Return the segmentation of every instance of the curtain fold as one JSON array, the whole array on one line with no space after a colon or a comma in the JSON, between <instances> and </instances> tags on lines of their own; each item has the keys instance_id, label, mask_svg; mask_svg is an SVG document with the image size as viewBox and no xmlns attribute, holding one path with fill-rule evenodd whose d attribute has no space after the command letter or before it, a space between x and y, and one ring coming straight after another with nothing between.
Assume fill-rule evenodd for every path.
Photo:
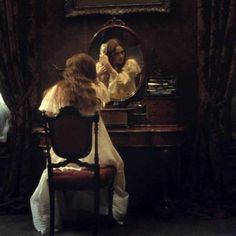
<instances>
[{"instance_id":1,"label":"curtain fold","mask_svg":"<svg viewBox=\"0 0 236 236\"><path fill-rule=\"evenodd\" d=\"M226 190L224 175L226 161L224 148L227 144L227 140L229 140L230 132L229 122L231 98L235 91L236 72L235 74L236 56L235 52L236 46L236 4L234 0L212 0L208 1L202 0L198 0L197 13L197 28L198 72L199 96L198 117L197 132L194 147L193 159L191 167L191 180L189 183L191 189L187 196L193 201L210 208L215 208L219 209L223 207ZM206 211L206 214L214 214L214 213Z\"/></svg>"},{"instance_id":2,"label":"curtain fold","mask_svg":"<svg viewBox=\"0 0 236 236\"><path fill-rule=\"evenodd\" d=\"M35 4L36 1L32 0L21 1L17 0L0 0L0 87L0 91L11 112L11 127L8 142L9 149L8 166L6 166L6 179L0 201L0 208L1 212L8 212L21 211L27 209L30 181L30 145L32 126L30 96L38 80L37 65L36 31Z\"/></svg>"}]
</instances>

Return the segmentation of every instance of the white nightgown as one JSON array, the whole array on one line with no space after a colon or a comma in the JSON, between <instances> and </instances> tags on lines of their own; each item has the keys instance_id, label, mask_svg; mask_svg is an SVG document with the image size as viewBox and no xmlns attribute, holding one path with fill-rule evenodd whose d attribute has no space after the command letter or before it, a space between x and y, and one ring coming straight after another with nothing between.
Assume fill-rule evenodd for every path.
<instances>
[{"instance_id":1,"label":"white nightgown","mask_svg":"<svg viewBox=\"0 0 236 236\"><path fill-rule=\"evenodd\" d=\"M125 189L124 163L120 156L114 147L101 117L100 115L98 130L98 148L101 165L114 165L117 171L114 183L114 188L113 205L112 209L114 218L118 223L122 224L127 211L128 201L129 196ZM57 191L55 199L55 231L61 230L61 219L70 219L73 217L73 213L79 212L79 209L91 211L93 210L93 194L88 191ZM45 169L42 174L40 181L35 191L31 197L30 202L34 225L37 231L41 232L43 234L48 233L49 229L49 214L50 210L49 205L49 194L47 178L47 170ZM43 111L44 110L48 112L48 113L57 114L60 108L67 104L58 104L58 99L54 99L59 95L56 93L57 89L55 84L47 93L41 103L39 110ZM99 82L98 84L93 84L93 87L96 91L97 97L101 99L103 103L109 102L109 95L106 88L103 83ZM104 214L108 214L108 206L107 195L105 191L101 191L100 213ZM94 147L88 156L84 158L84 161L90 162L94 162ZM63 159L59 157L51 150L52 162L58 162ZM79 171L80 169L76 164L61 168L64 169L72 168Z\"/></svg>"},{"instance_id":2,"label":"white nightgown","mask_svg":"<svg viewBox=\"0 0 236 236\"><path fill-rule=\"evenodd\" d=\"M114 68L110 74L108 85L108 90L110 94L110 98L113 100L114 99L116 100L125 99L132 95L136 90L136 84L135 80L140 73L141 73L141 69L138 63L133 59L128 59L119 74ZM96 65L97 74L100 74L101 69L104 67L102 65L99 61Z\"/></svg>"}]
</instances>

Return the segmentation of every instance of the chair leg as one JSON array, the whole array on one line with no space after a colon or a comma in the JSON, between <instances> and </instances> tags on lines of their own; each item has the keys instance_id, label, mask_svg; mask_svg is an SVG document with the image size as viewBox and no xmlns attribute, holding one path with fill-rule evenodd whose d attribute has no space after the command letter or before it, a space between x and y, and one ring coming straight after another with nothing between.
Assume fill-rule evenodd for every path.
<instances>
[{"instance_id":1,"label":"chair leg","mask_svg":"<svg viewBox=\"0 0 236 236\"><path fill-rule=\"evenodd\" d=\"M100 197L100 191L99 184L95 184L94 199L94 221L93 234L94 236L98 235L99 219Z\"/></svg>"},{"instance_id":2,"label":"chair leg","mask_svg":"<svg viewBox=\"0 0 236 236\"><path fill-rule=\"evenodd\" d=\"M114 192L113 184L110 186L108 186L108 215L111 220L113 217L112 209L113 199L113 190Z\"/></svg>"},{"instance_id":3,"label":"chair leg","mask_svg":"<svg viewBox=\"0 0 236 236\"><path fill-rule=\"evenodd\" d=\"M50 190L50 233L49 231L50 235L50 236L54 236L54 232L55 220L55 192L52 190Z\"/></svg>"}]
</instances>

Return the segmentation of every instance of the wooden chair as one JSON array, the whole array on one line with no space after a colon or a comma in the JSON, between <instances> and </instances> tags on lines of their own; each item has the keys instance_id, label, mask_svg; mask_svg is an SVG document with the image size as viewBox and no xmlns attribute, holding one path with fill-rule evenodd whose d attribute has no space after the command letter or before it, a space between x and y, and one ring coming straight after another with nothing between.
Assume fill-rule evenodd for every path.
<instances>
[{"instance_id":1,"label":"wooden chair","mask_svg":"<svg viewBox=\"0 0 236 236\"><path fill-rule=\"evenodd\" d=\"M113 166L100 167L99 163L98 146L98 127L99 115L97 114L90 116L82 116L75 108L67 106L61 109L58 115L54 117L50 117L43 113L43 121L46 135L47 157L48 182L49 186L50 204L50 235L54 235L55 215L55 190L94 190L94 221L93 234L97 236L99 216L100 190L102 188L107 189L109 202L109 215L112 219L113 182L116 170ZM70 170L62 171L57 168L63 167L70 163L75 163L83 169L80 171ZM55 154L65 159L65 161L58 163L52 163L50 153L50 148L52 147L55 153ZM94 138L94 163L88 163L80 159L87 156L91 152L93 143L93 136Z\"/></svg>"}]
</instances>

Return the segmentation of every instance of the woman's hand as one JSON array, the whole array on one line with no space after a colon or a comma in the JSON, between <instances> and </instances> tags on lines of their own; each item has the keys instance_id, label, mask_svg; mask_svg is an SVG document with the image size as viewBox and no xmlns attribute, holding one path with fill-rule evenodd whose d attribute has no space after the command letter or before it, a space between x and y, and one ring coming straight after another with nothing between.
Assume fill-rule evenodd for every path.
<instances>
[{"instance_id":1,"label":"woman's hand","mask_svg":"<svg viewBox=\"0 0 236 236\"><path fill-rule=\"evenodd\" d=\"M107 70L105 66L102 66L97 74L98 77L100 81L104 83L106 86L107 87L108 87L110 74Z\"/></svg>"},{"instance_id":2,"label":"woman's hand","mask_svg":"<svg viewBox=\"0 0 236 236\"><path fill-rule=\"evenodd\" d=\"M108 56L104 54L102 54L101 56L100 54L99 62L103 65L104 69L105 70L107 71L105 72L111 72L112 68L111 64L110 64Z\"/></svg>"},{"instance_id":3,"label":"woman's hand","mask_svg":"<svg viewBox=\"0 0 236 236\"><path fill-rule=\"evenodd\" d=\"M109 59L107 55L105 54L101 54L99 58L100 63L105 64L109 63Z\"/></svg>"}]
</instances>

